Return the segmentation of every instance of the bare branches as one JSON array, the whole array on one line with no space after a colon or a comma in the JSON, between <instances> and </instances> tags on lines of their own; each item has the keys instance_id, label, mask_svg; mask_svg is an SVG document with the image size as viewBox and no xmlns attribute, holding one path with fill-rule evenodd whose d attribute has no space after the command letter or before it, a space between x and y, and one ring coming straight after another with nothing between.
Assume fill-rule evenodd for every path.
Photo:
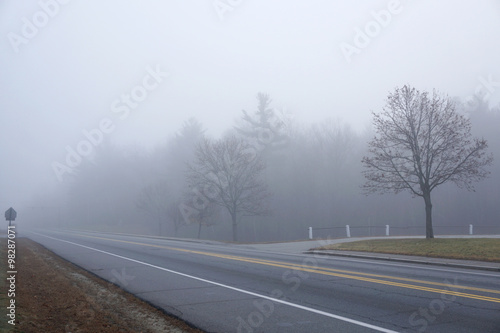
<instances>
[{"instance_id":1,"label":"bare branches","mask_svg":"<svg viewBox=\"0 0 500 333\"><path fill-rule=\"evenodd\" d=\"M265 201L269 194L266 187L259 178L265 167L261 159L255 155L253 148L243 140L234 136L231 136L214 142L207 139L198 146L195 156L195 163L190 166L187 178L191 186L203 195L208 202L212 202L227 209L233 219L233 237L236 238L235 230L238 216L250 216L267 215L269 211L266 207Z\"/></svg>"},{"instance_id":2,"label":"bare branches","mask_svg":"<svg viewBox=\"0 0 500 333\"><path fill-rule=\"evenodd\" d=\"M374 115L374 123L377 135L369 144L370 156L363 158L362 162L366 168L364 174L367 180L364 186L365 192L399 192L407 189L415 195L419 196L450 180L459 186L472 190L473 183L487 176L488 172L485 167L492 163L492 156L486 154L487 144L485 140L471 139L471 123L463 116L455 112L455 107L449 98L439 96L435 91L431 97L405 85L388 96L387 104L382 113Z\"/></svg>"},{"instance_id":3,"label":"bare branches","mask_svg":"<svg viewBox=\"0 0 500 333\"><path fill-rule=\"evenodd\" d=\"M171 215L173 213L168 204L171 197L171 190L168 183L165 181L161 181L156 183L151 184L143 189L136 203L137 208L138 208L153 215L158 220L159 232L160 236L162 233L162 226L166 221L168 216L169 218L176 217ZM176 232L177 230L179 221L175 219L171 219Z\"/></svg>"},{"instance_id":4,"label":"bare branches","mask_svg":"<svg viewBox=\"0 0 500 333\"><path fill-rule=\"evenodd\" d=\"M168 200L170 196L170 190L168 185L166 181L162 181L154 184L151 184L143 189L136 203L137 208L149 212L162 215L167 211Z\"/></svg>"},{"instance_id":5,"label":"bare branches","mask_svg":"<svg viewBox=\"0 0 500 333\"><path fill-rule=\"evenodd\" d=\"M485 168L492 163L492 155L486 153L487 143L484 139L472 138L470 121L455 111L455 106L448 97L440 96L434 91L431 97L426 91L422 93L414 88L404 86L388 96L386 106L380 114L373 114L373 121L377 134L369 144L369 155L361 159L365 167L364 174L366 181L363 187L365 193L381 192L399 192L407 189L415 196L423 196L426 207L426 236L432 239L431 191L436 187L450 180L462 189L474 190L473 184L487 176L490 172Z\"/></svg>"}]
</instances>

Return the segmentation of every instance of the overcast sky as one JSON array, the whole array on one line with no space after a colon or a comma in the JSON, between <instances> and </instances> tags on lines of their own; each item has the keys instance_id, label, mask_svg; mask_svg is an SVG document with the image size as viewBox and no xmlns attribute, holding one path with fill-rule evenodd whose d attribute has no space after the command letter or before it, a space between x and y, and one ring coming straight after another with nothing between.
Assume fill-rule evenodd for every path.
<instances>
[{"instance_id":1,"label":"overcast sky","mask_svg":"<svg viewBox=\"0 0 500 333\"><path fill-rule=\"evenodd\" d=\"M313 122L328 118L341 119L360 130L370 122L370 111L380 110L389 91L406 83L423 90L437 89L450 95L464 98L481 89L496 104L500 99L500 0L462 1L442 1L226 0L109 0L105 1L5 0L0 2L0 130L2 167L0 177L0 209L30 201L33 194L59 185L52 166L54 161L64 162L68 146L74 150L85 137L83 132L101 127L106 137L117 144L136 144L149 147L165 140L181 126L182 122L192 116L198 118L213 136L232 126L242 109L253 111L256 107L256 94L260 91L269 93L273 99L273 106L291 112L299 122Z\"/></svg>"}]
</instances>

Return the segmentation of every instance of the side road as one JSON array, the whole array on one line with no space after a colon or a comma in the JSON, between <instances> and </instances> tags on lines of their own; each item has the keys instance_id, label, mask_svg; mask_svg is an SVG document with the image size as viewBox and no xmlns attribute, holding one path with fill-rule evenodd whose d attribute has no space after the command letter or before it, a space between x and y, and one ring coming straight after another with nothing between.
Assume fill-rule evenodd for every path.
<instances>
[{"instance_id":1,"label":"side road","mask_svg":"<svg viewBox=\"0 0 500 333\"><path fill-rule=\"evenodd\" d=\"M348 257L362 259L374 259L410 263L433 265L437 265L449 267L469 269L474 269L490 271L500 271L500 263L495 263L483 261L463 260L414 256L386 254L367 252L344 251L324 250L319 251L314 249L325 245L373 239L386 239L389 237L358 237L322 240L322 239L315 240L284 242L268 243L237 244L198 239L190 239L167 237L140 235L134 235L148 238L195 242L207 244L222 244L255 250L291 254L309 254ZM500 235L451 235L449 236L437 236L437 238L500 238ZM390 239L416 238L425 238L422 236L391 236ZM70 231L96 233L88 230L65 230ZM123 233L113 233L115 234L128 235ZM98 232L102 234L106 232Z\"/></svg>"},{"instance_id":2,"label":"side road","mask_svg":"<svg viewBox=\"0 0 500 333\"><path fill-rule=\"evenodd\" d=\"M489 262L485 261L465 260L402 255L367 252L346 251L326 250L314 250L312 249L331 244L373 239L387 239L387 237L366 237L362 238L351 238L294 242L244 245L253 249L265 251L300 254L298 253L332 256L351 257L349 258L385 260L408 263L435 265L457 268L485 270L490 271L500 271L500 263ZM473 236L441 236L438 238L500 238L500 235L475 235ZM423 237L409 237L390 237L391 239L402 238L425 238Z\"/></svg>"},{"instance_id":3,"label":"side road","mask_svg":"<svg viewBox=\"0 0 500 333\"><path fill-rule=\"evenodd\" d=\"M303 253L311 254L315 254L331 256L338 256L362 259L370 259L394 261L398 262L409 263L444 266L456 268L473 269L500 272L500 263L495 263L482 261L464 260L437 258L416 256L398 255L367 252L345 251L338 251L329 250L325 251L306 251Z\"/></svg>"}]
</instances>

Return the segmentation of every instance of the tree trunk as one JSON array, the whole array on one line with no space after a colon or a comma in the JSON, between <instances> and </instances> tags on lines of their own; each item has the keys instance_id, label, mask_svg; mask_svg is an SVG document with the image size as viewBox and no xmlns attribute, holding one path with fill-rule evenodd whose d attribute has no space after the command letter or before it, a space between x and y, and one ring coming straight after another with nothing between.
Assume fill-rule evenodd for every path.
<instances>
[{"instance_id":1,"label":"tree trunk","mask_svg":"<svg viewBox=\"0 0 500 333\"><path fill-rule=\"evenodd\" d=\"M234 242L238 241L237 232L237 218L236 213L232 214L231 213L232 222L232 226L233 240Z\"/></svg>"},{"instance_id":2,"label":"tree trunk","mask_svg":"<svg viewBox=\"0 0 500 333\"><path fill-rule=\"evenodd\" d=\"M432 221L432 206L430 192L429 193L425 193L423 197L424 198L426 215L426 238L429 239L434 238L433 228Z\"/></svg>"},{"instance_id":3,"label":"tree trunk","mask_svg":"<svg viewBox=\"0 0 500 333\"><path fill-rule=\"evenodd\" d=\"M202 225L203 224L199 223L198 235L198 239L200 239L201 229Z\"/></svg>"}]
</instances>

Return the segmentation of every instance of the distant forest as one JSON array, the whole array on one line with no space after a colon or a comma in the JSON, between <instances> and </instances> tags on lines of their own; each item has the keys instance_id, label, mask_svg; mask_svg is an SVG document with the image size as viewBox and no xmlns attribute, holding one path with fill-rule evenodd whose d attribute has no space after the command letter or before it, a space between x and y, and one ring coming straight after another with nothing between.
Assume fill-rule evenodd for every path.
<instances>
[{"instance_id":1,"label":"distant forest","mask_svg":"<svg viewBox=\"0 0 500 333\"><path fill-rule=\"evenodd\" d=\"M390 225L391 235L425 235L425 214L422 200L406 193L365 196L361 188L364 182L361 160L367 152L368 143L374 134L370 128L360 133L339 120L327 119L318 123L305 125L296 122L292 115L278 108L267 94L258 93L255 109L241 112L239 119L218 138L208 138L204 126L195 119L187 119L175 134L153 148L125 147L114 145L107 141L96 147L94 154L83 161L78 167L74 175L66 175L57 193L49 193L36 199L36 204L19 213L30 225L143 234L232 241L231 217L227 210L210 203L210 198L203 197L203 189L194 188L188 177L196 158L196 151L206 139L214 141L227 137L235 137L245 141L253 154L262 160L264 168L259 175L259 181L266 186L268 195L265 200L266 214L240 214L238 218L238 240L244 242L261 242L304 239L308 238L308 227L313 227L314 237L346 237L345 226L350 225L352 236L385 235L385 225ZM500 233L500 163L500 108L492 106L477 96L473 101L463 102L456 100L457 110L471 119L473 136L485 138L495 159L490 169L491 175L485 180L476 184L474 193L459 188L452 184L446 184L436 189L433 195L433 214L435 234L468 234L470 224L474 224L474 234Z\"/></svg>"}]
</instances>

